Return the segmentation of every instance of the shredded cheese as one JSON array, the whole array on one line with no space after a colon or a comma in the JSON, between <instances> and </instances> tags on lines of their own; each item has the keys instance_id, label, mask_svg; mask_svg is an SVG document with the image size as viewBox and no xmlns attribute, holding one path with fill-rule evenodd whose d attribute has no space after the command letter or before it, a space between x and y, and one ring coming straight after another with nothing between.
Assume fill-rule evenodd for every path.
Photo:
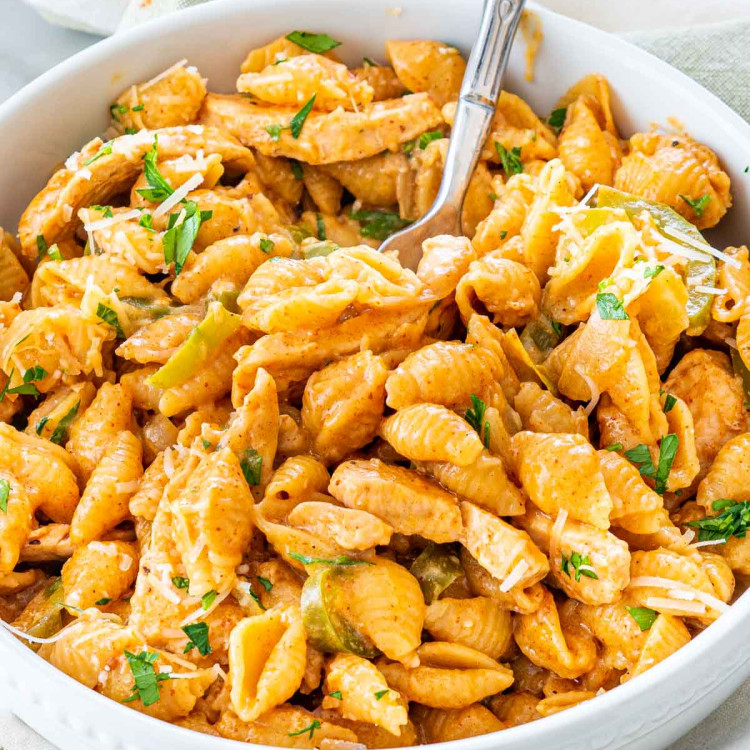
<instances>
[{"instance_id":1,"label":"shredded cheese","mask_svg":"<svg viewBox=\"0 0 750 750\"><path fill-rule=\"evenodd\" d=\"M221 594L219 594L209 608L203 609L202 605L196 610L183 619L180 623L180 627L191 623L198 619L208 616L220 603L230 595L231 589Z\"/></svg>"},{"instance_id":2,"label":"shredded cheese","mask_svg":"<svg viewBox=\"0 0 750 750\"><path fill-rule=\"evenodd\" d=\"M27 634L27 633L14 627L2 620L0 620L0 625L10 632L19 637L30 642L35 643L44 644L55 643L63 637L64 633L63 630L50 638L41 638Z\"/></svg>"},{"instance_id":3,"label":"shredded cheese","mask_svg":"<svg viewBox=\"0 0 750 750\"><path fill-rule=\"evenodd\" d=\"M667 233L670 238L678 240L697 250L707 253L718 259L723 261L737 268L741 268L741 262L724 252L717 249L706 243L701 243L681 231L670 228Z\"/></svg>"},{"instance_id":4,"label":"shredded cheese","mask_svg":"<svg viewBox=\"0 0 750 750\"><path fill-rule=\"evenodd\" d=\"M106 228L122 221L126 221L140 217L141 211L134 209L129 211L109 217L102 218L102 219L89 223L88 218L90 218L90 212L87 210L87 219L83 229L87 232L92 232Z\"/></svg>"},{"instance_id":5,"label":"shredded cheese","mask_svg":"<svg viewBox=\"0 0 750 750\"><path fill-rule=\"evenodd\" d=\"M587 205L589 201L599 189L600 185L599 183L595 183L588 192L582 199L579 203L583 205Z\"/></svg>"},{"instance_id":6,"label":"shredded cheese","mask_svg":"<svg viewBox=\"0 0 750 750\"><path fill-rule=\"evenodd\" d=\"M717 288L705 285L696 285L694 288L695 291L706 294L721 295L726 294L728 290L725 288Z\"/></svg>"},{"instance_id":7,"label":"shredded cheese","mask_svg":"<svg viewBox=\"0 0 750 750\"><path fill-rule=\"evenodd\" d=\"M172 208L179 203L194 189L203 182L204 178L200 173L196 173L178 188L157 207L153 213L153 217L157 218L167 213Z\"/></svg>"},{"instance_id":8,"label":"shredded cheese","mask_svg":"<svg viewBox=\"0 0 750 750\"><path fill-rule=\"evenodd\" d=\"M506 593L516 585L522 578L529 568L528 563L524 560L520 560L501 584L499 588L501 592Z\"/></svg>"},{"instance_id":9,"label":"shredded cheese","mask_svg":"<svg viewBox=\"0 0 750 750\"><path fill-rule=\"evenodd\" d=\"M165 78L178 69L182 67L187 63L187 59L182 59L177 62L145 83L140 85L140 92L144 91Z\"/></svg>"},{"instance_id":10,"label":"shredded cheese","mask_svg":"<svg viewBox=\"0 0 750 750\"><path fill-rule=\"evenodd\" d=\"M709 540L696 542L695 544L691 545L691 549L697 549L708 546L727 544L727 539L719 539L717 540Z\"/></svg>"},{"instance_id":11,"label":"shredded cheese","mask_svg":"<svg viewBox=\"0 0 750 750\"><path fill-rule=\"evenodd\" d=\"M558 512L558 513L550 533L550 540L549 551L551 560L556 561L560 555L561 539L565 524L568 518L568 511L562 508Z\"/></svg>"},{"instance_id":12,"label":"shredded cheese","mask_svg":"<svg viewBox=\"0 0 750 750\"><path fill-rule=\"evenodd\" d=\"M660 597L648 597L645 602L646 606L664 613L680 615L685 613L698 615L706 613L706 606L698 602L684 601L672 598Z\"/></svg>"}]
</instances>

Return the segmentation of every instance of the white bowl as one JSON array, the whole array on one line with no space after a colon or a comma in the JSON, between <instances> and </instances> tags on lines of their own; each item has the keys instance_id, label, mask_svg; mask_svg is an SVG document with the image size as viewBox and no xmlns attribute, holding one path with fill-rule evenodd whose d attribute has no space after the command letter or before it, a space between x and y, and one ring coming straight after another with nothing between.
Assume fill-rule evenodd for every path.
<instances>
[{"instance_id":1,"label":"white bowl","mask_svg":"<svg viewBox=\"0 0 750 750\"><path fill-rule=\"evenodd\" d=\"M129 83L145 80L185 56L209 78L211 90L231 91L246 50L294 28L325 31L346 42L341 51L348 62L358 62L363 54L382 58L383 42L390 38L431 38L447 41L468 52L478 25L482 0L282 0L224 0L186 10L95 45L36 80L0 108L0 226L13 230L21 212L58 163L108 126L108 104ZM682 735L726 699L750 674L750 640L746 636L750 613L750 592L741 597L726 615L670 658L635 679L591 701L548 718L491 735L449 743L450 750L529 750L604 750L660 748ZM734 205L714 241L740 244L750 233L750 199L744 167L750 163L750 126L718 99L676 70L624 41L539 8L546 36L536 66L536 83L523 80L523 43L518 43L512 56L506 87L522 95L539 113L546 113L570 84L589 72L604 73L613 87L615 117L623 135L675 116L686 124L694 137L714 148L733 180ZM63 750L151 750L156 747L189 750L238 750L248 745L191 732L145 716L83 687L39 658L0 627L0 702ZM390 6L398 3L402 11L398 16Z\"/></svg>"}]
</instances>

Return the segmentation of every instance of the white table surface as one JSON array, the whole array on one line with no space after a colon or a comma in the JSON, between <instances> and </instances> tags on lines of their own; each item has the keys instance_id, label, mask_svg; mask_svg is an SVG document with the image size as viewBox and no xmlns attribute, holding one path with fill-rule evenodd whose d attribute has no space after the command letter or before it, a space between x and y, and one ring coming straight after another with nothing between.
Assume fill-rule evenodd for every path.
<instances>
[{"instance_id":1,"label":"white table surface","mask_svg":"<svg viewBox=\"0 0 750 750\"><path fill-rule=\"evenodd\" d=\"M20 0L0 0L0 103L36 77L66 58L97 41L96 36L53 26L42 19ZM612 31L628 31L674 25L685 25L750 17L750 0L630 0L619 5L610 0L541 0L541 4ZM687 736L668 749L694 748L704 750L750 750L750 682ZM47 750L50 745L22 727L20 722L0 708L0 750ZM737 716L747 716L747 721L736 721Z\"/></svg>"}]
</instances>

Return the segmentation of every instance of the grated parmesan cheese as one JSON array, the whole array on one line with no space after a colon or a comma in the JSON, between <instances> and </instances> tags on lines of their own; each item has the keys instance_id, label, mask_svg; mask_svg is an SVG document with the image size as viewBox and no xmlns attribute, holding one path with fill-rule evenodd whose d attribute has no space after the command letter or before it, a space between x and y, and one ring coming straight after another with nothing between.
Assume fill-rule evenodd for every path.
<instances>
[{"instance_id":1,"label":"grated parmesan cheese","mask_svg":"<svg viewBox=\"0 0 750 750\"><path fill-rule=\"evenodd\" d=\"M157 218L167 213L172 208L183 200L188 194L202 183L205 178L200 173L196 173L178 188L157 207L153 212L153 217Z\"/></svg>"},{"instance_id":2,"label":"grated parmesan cheese","mask_svg":"<svg viewBox=\"0 0 750 750\"><path fill-rule=\"evenodd\" d=\"M648 597L645 602L646 606L664 613L680 615L686 613L700 615L706 613L706 606L698 602L684 601L672 598L662 597Z\"/></svg>"},{"instance_id":3,"label":"grated parmesan cheese","mask_svg":"<svg viewBox=\"0 0 750 750\"><path fill-rule=\"evenodd\" d=\"M508 592L518 583L529 568L528 563L524 560L520 560L501 584L499 590L504 593Z\"/></svg>"},{"instance_id":4,"label":"grated parmesan cheese","mask_svg":"<svg viewBox=\"0 0 750 750\"><path fill-rule=\"evenodd\" d=\"M695 291L706 294L721 295L726 294L728 290L725 288L717 288L709 286L703 285L696 285L694 288Z\"/></svg>"},{"instance_id":5,"label":"grated parmesan cheese","mask_svg":"<svg viewBox=\"0 0 750 750\"><path fill-rule=\"evenodd\" d=\"M90 223L88 221L90 215L87 209L87 218L83 228L87 232L92 232L107 228L122 221L128 221L132 219L140 217L141 213L138 209L133 209L133 210L112 216L103 218Z\"/></svg>"},{"instance_id":6,"label":"grated parmesan cheese","mask_svg":"<svg viewBox=\"0 0 750 750\"><path fill-rule=\"evenodd\" d=\"M0 625L13 634L23 639L33 643L45 644L54 643L61 639L64 634L64 630L62 630L54 636L47 638L41 638L30 635L21 630L12 626L8 623L0 619Z\"/></svg>"},{"instance_id":7,"label":"grated parmesan cheese","mask_svg":"<svg viewBox=\"0 0 750 750\"><path fill-rule=\"evenodd\" d=\"M595 183L588 192L582 199L579 205L587 205L589 201L598 190L600 186L600 183Z\"/></svg>"},{"instance_id":8,"label":"grated parmesan cheese","mask_svg":"<svg viewBox=\"0 0 750 750\"><path fill-rule=\"evenodd\" d=\"M140 85L140 92L142 92L154 85L168 76L176 70L182 67L187 63L187 59L182 59L177 62L148 81Z\"/></svg>"},{"instance_id":9,"label":"grated parmesan cheese","mask_svg":"<svg viewBox=\"0 0 750 750\"><path fill-rule=\"evenodd\" d=\"M737 268L741 268L741 262L724 252L717 249L706 243L700 243L681 231L670 228L668 232L665 232L670 238L678 240L698 250L708 254Z\"/></svg>"}]
</instances>

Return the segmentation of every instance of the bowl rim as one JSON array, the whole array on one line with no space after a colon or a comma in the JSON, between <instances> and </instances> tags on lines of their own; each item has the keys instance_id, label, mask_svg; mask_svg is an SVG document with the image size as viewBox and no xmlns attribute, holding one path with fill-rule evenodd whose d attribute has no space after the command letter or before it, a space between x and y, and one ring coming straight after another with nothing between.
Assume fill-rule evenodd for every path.
<instances>
[{"instance_id":1,"label":"bowl rim","mask_svg":"<svg viewBox=\"0 0 750 750\"><path fill-rule=\"evenodd\" d=\"M707 657L733 631L739 628L750 613L750 590L740 596L727 612L675 653L637 677L597 697L540 720L485 735L433 744L447 750L478 750L486 746L490 736L493 747L503 748L506 740L532 742L540 740L573 721L582 726L628 702L638 694L654 689L679 675L691 663ZM261 5L272 6L276 13L283 13L286 8L295 9L301 0L257 0L252 5L246 0L213 0L148 22L95 43L45 72L0 104L0 128L20 110L30 105L39 95L60 90L68 77L74 76L78 71L167 33L179 33L219 14L226 16ZM534 1L527 3L541 18L554 17L556 25L565 32L620 52L622 61L634 75L664 78L684 94L686 100L693 99L692 107L703 105L715 111L725 127L750 146L750 124L720 99L685 74L627 40L537 5ZM115 712L126 721L138 721L176 744L187 737L194 738L197 732L132 710L84 686L32 652L4 628L0 626L0 650L6 650L23 660L33 658L33 667L44 675L47 690L53 689L52 680L58 689L73 692L75 701L105 701L99 705ZM268 747L204 734L201 741L206 750L220 750L229 748ZM750 659L749 654L745 661L738 661L726 676L744 667ZM382 7L382 0L356 0L361 4ZM701 693L693 694L691 705L701 699ZM651 727L637 735L642 738L655 728Z\"/></svg>"}]
</instances>

